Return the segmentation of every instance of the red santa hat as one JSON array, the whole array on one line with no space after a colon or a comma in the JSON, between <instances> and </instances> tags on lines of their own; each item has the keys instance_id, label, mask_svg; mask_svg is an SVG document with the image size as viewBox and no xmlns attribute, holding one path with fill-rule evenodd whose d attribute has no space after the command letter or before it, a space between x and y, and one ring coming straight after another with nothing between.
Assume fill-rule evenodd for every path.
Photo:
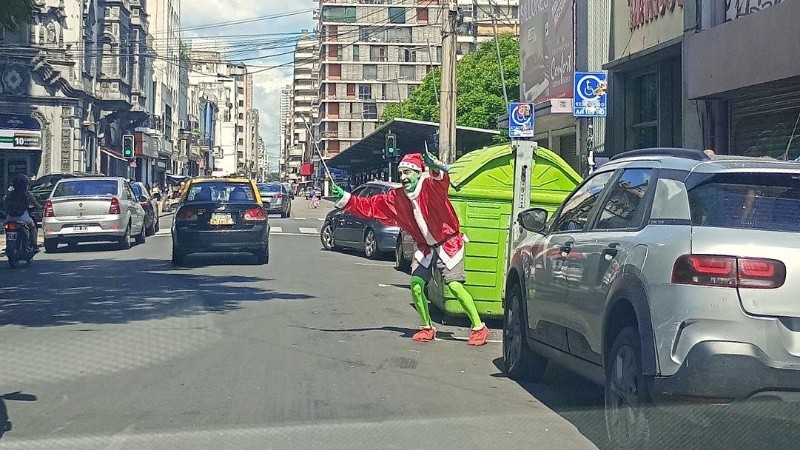
<instances>
[{"instance_id":1,"label":"red santa hat","mask_svg":"<svg viewBox=\"0 0 800 450\"><path fill-rule=\"evenodd\" d=\"M398 166L398 169L408 168L420 172L422 172L424 168L423 159L421 153L412 153L410 154L405 154L402 159Z\"/></svg>"}]
</instances>

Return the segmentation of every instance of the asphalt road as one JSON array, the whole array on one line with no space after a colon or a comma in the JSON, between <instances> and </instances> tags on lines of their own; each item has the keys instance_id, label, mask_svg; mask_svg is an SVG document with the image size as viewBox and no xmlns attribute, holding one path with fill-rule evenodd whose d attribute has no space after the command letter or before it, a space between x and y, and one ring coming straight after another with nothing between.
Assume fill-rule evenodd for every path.
<instances>
[{"instance_id":1,"label":"asphalt road","mask_svg":"<svg viewBox=\"0 0 800 450\"><path fill-rule=\"evenodd\" d=\"M38 255L33 265L13 271L0 266L0 448L507 448L580 449L606 446L601 389L553 367L543 383L521 385L504 377L499 369L501 351L496 322L490 343L480 348L467 347L465 323L438 325L440 341L422 344L410 341L418 322L407 287L408 275L393 270L391 261L369 261L357 254L322 251L317 233L330 204L312 211L298 198L291 219L272 218L271 263L259 266L251 256L194 256L186 267L175 268L170 262L169 216L162 219L162 232L128 251L116 251L104 244L81 245L77 251ZM729 443L729 439L696 440L708 434L699 426L686 435L694 442ZM3 436L4 420L11 424Z\"/></svg>"}]
</instances>

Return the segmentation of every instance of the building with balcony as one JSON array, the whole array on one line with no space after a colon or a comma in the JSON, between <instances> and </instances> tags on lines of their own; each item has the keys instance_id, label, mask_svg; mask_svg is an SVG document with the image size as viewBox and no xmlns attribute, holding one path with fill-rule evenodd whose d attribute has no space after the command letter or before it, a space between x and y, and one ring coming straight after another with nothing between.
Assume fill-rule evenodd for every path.
<instances>
[{"instance_id":1,"label":"building with balcony","mask_svg":"<svg viewBox=\"0 0 800 450\"><path fill-rule=\"evenodd\" d=\"M292 142L291 124L292 114L292 86L288 85L281 89L280 96L280 119L279 164L279 172L281 180L289 180L288 166L286 164L288 160L287 152Z\"/></svg>"},{"instance_id":2,"label":"building with balcony","mask_svg":"<svg viewBox=\"0 0 800 450\"><path fill-rule=\"evenodd\" d=\"M314 130L318 119L314 106L317 94L317 74L319 65L318 56L318 40L304 29L297 43L294 55L294 67L291 100L290 127L290 141L288 159L292 164L294 169L302 168L302 164L309 164L313 161L318 161L314 147ZM307 181L309 174L307 169L304 174L296 171L292 174L299 177L290 177L291 181ZM297 167L297 161L302 163Z\"/></svg>"},{"instance_id":3,"label":"building with balcony","mask_svg":"<svg viewBox=\"0 0 800 450\"><path fill-rule=\"evenodd\" d=\"M519 0L458 0L457 4L461 17L461 24L458 28L457 45L457 59L476 50L479 44L494 38L495 34L508 34L519 35Z\"/></svg>"},{"instance_id":4,"label":"building with balcony","mask_svg":"<svg viewBox=\"0 0 800 450\"><path fill-rule=\"evenodd\" d=\"M318 12L319 68L318 110L319 126L316 137L325 158L333 157L375 130L386 105L407 99L411 91L420 84L427 73L441 63L441 6L439 0L404 0L388 3L367 0L353 1L320 0Z\"/></svg>"}]
</instances>

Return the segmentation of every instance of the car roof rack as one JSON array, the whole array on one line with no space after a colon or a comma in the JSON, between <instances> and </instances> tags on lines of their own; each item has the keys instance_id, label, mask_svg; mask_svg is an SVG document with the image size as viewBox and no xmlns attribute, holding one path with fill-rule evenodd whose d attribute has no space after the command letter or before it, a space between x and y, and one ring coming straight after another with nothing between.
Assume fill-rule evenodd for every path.
<instances>
[{"instance_id":1,"label":"car roof rack","mask_svg":"<svg viewBox=\"0 0 800 450\"><path fill-rule=\"evenodd\" d=\"M708 155L702 151L693 149L679 148L668 148L647 148L628 151L615 155L610 158L610 161L618 160L623 158L651 156L672 157L688 159L699 161L704 161L710 159Z\"/></svg>"}]
</instances>

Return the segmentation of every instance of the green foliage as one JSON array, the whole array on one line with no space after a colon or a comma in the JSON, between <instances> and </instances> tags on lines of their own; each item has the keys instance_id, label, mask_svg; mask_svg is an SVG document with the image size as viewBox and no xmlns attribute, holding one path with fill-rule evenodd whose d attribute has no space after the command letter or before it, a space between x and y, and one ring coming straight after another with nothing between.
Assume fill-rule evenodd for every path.
<instances>
[{"instance_id":1,"label":"green foliage","mask_svg":"<svg viewBox=\"0 0 800 450\"><path fill-rule=\"evenodd\" d=\"M0 13L0 30L7 30L11 32L20 31L26 25L32 23L33 17L33 5L31 0L1 0Z\"/></svg>"},{"instance_id":2,"label":"green foliage","mask_svg":"<svg viewBox=\"0 0 800 450\"><path fill-rule=\"evenodd\" d=\"M495 43L493 39L481 44L474 53L465 56L457 65L457 125L489 129L496 129L497 118L506 113L506 108ZM437 68L429 73L418 87L411 94L409 99L400 104L387 105L381 118L385 122L399 117L411 119L438 122L439 114L438 93L440 89L441 71ZM510 102L519 101L519 79L520 71L518 38L511 35L500 35L499 39L501 58L505 76L507 94Z\"/></svg>"}]
</instances>

